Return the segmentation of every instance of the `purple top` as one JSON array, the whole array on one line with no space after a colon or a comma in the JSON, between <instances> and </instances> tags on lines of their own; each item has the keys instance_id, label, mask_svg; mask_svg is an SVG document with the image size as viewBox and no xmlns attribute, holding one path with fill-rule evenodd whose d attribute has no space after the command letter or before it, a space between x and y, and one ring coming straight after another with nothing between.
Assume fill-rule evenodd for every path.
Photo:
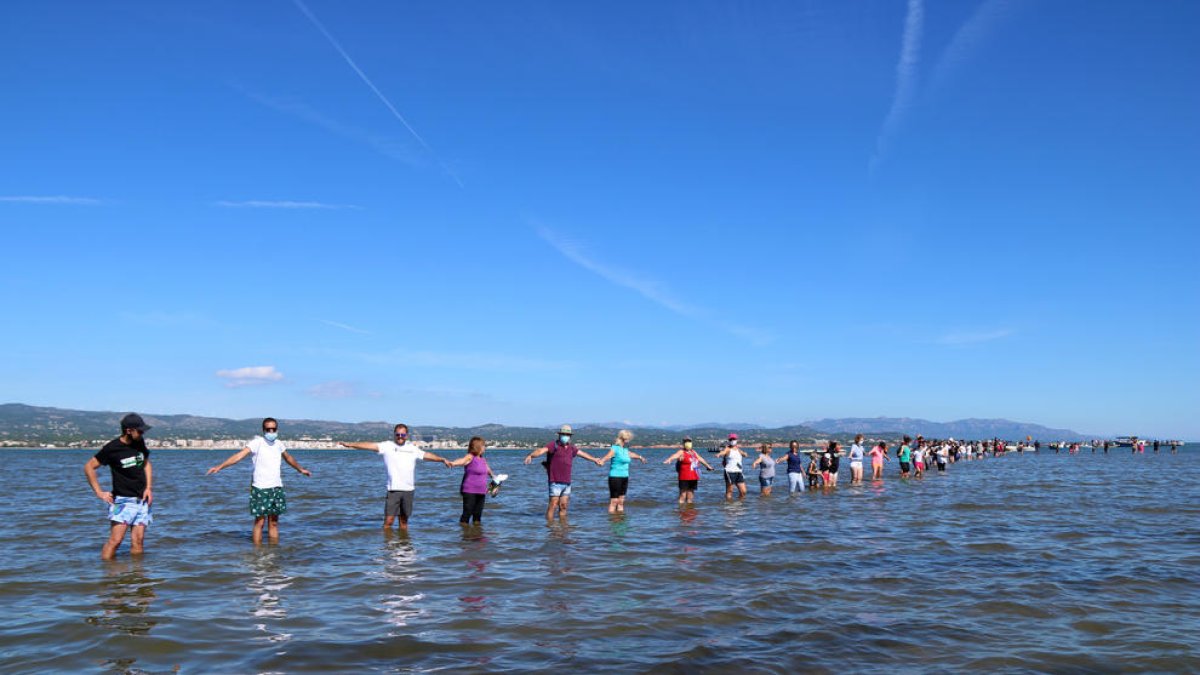
<instances>
[{"instance_id":1,"label":"purple top","mask_svg":"<svg viewBox=\"0 0 1200 675\"><path fill-rule=\"evenodd\" d=\"M547 467L549 481L553 483L570 483L573 459L579 452L578 448L572 444L561 445L556 441L547 445L548 454Z\"/></svg>"},{"instance_id":2,"label":"purple top","mask_svg":"<svg viewBox=\"0 0 1200 675\"><path fill-rule=\"evenodd\" d=\"M481 456L475 456L468 464L464 466L464 474L460 492L471 494L486 494L488 483L488 466L486 460Z\"/></svg>"}]
</instances>

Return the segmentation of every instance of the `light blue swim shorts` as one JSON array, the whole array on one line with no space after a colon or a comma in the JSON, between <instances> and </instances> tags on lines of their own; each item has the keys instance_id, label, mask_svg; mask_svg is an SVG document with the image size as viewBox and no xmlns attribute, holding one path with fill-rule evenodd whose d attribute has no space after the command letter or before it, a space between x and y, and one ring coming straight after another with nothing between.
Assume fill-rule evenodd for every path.
<instances>
[{"instance_id":1,"label":"light blue swim shorts","mask_svg":"<svg viewBox=\"0 0 1200 675\"><path fill-rule=\"evenodd\" d=\"M569 496L571 492L571 484L567 483L549 482L549 497L558 497Z\"/></svg>"},{"instance_id":2,"label":"light blue swim shorts","mask_svg":"<svg viewBox=\"0 0 1200 675\"><path fill-rule=\"evenodd\" d=\"M147 526L153 522L151 504L138 498L117 496L109 509L109 520L115 522L133 526Z\"/></svg>"}]
</instances>

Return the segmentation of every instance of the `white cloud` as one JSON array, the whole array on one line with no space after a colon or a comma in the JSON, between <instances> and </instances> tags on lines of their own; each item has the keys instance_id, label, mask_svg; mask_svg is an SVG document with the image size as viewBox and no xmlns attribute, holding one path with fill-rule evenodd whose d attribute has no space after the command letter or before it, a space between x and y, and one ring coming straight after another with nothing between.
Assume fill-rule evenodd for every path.
<instances>
[{"instance_id":1,"label":"white cloud","mask_svg":"<svg viewBox=\"0 0 1200 675\"><path fill-rule=\"evenodd\" d=\"M906 15L899 59L896 68L896 86L891 106L877 138L875 152L869 163L869 169L873 173L883 160L893 135L899 127L915 98L918 67L923 25L923 7L922 0L908 0Z\"/></svg>"},{"instance_id":2,"label":"white cloud","mask_svg":"<svg viewBox=\"0 0 1200 675\"><path fill-rule=\"evenodd\" d=\"M231 201L223 200L215 203L216 206L231 208L259 208L282 209L315 209L320 210L361 209L360 206L349 204L336 204L313 201L264 200Z\"/></svg>"},{"instance_id":3,"label":"white cloud","mask_svg":"<svg viewBox=\"0 0 1200 675\"><path fill-rule=\"evenodd\" d=\"M234 369L218 370L216 376L226 380L226 387L237 387L263 385L281 381L285 377L273 366L254 366Z\"/></svg>"},{"instance_id":4,"label":"white cloud","mask_svg":"<svg viewBox=\"0 0 1200 675\"><path fill-rule=\"evenodd\" d=\"M998 329L986 331L965 331L949 333L938 338L936 342L943 345L957 346L987 342L1003 339L1015 334L1017 332L1013 329Z\"/></svg>"},{"instance_id":5,"label":"white cloud","mask_svg":"<svg viewBox=\"0 0 1200 675\"><path fill-rule=\"evenodd\" d=\"M56 196L37 196L20 195L16 196L0 196L0 202L11 203L38 204L63 205L94 205L103 204L102 200L86 197L78 197L58 195Z\"/></svg>"}]
</instances>

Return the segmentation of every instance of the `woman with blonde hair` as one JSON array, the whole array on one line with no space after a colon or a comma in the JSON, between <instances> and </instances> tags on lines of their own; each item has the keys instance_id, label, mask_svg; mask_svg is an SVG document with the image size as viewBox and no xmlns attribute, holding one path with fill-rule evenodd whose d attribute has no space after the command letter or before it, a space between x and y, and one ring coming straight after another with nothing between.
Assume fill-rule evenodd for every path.
<instances>
[{"instance_id":1,"label":"woman with blonde hair","mask_svg":"<svg viewBox=\"0 0 1200 675\"><path fill-rule=\"evenodd\" d=\"M621 430L617 435L615 442L610 448L609 452L600 459L600 465L611 460L610 471L608 479L610 498L608 509L609 514L623 513L629 478L629 467L632 459L638 459L644 464L647 460L642 456L629 450L628 443L633 439L633 433L629 430Z\"/></svg>"},{"instance_id":2,"label":"woman with blonde hair","mask_svg":"<svg viewBox=\"0 0 1200 675\"><path fill-rule=\"evenodd\" d=\"M446 465L452 467L461 466L465 467L460 489L463 505L463 510L459 523L466 526L473 519L476 525L480 523L488 486L488 479L495 476L483 457L485 445L483 437L475 436L470 439L466 455Z\"/></svg>"},{"instance_id":3,"label":"woman with blonde hair","mask_svg":"<svg viewBox=\"0 0 1200 675\"><path fill-rule=\"evenodd\" d=\"M760 488L762 496L769 496L772 491L772 487L776 474L776 460L771 454L773 449L770 443L762 443L759 448L760 454L752 463L751 468L759 467L759 476Z\"/></svg>"}]
</instances>

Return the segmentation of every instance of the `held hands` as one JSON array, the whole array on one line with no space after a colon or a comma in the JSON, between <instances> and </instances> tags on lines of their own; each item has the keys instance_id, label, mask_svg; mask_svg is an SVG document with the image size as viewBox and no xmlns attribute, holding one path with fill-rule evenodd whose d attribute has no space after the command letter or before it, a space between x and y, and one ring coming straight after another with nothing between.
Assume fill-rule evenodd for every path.
<instances>
[{"instance_id":1,"label":"held hands","mask_svg":"<svg viewBox=\"0 0 1200 675\"><path fill-rule=\"evenodd\" d=\"M447 459L443 459L442 461L445 467L447 468L451 468L454 466L453 465L451 461Z\"/></svg>"},{"instance_id":2,"label":"held hands","mask_svg":"<svg viewBox=\"0 0 1200 675\"><path fill-rule=\"evenodd\" d=\"M595 464L600 467L603 467L604 464L603 460L597 458L594 461Z\"/></svg>"}]
</instances>

